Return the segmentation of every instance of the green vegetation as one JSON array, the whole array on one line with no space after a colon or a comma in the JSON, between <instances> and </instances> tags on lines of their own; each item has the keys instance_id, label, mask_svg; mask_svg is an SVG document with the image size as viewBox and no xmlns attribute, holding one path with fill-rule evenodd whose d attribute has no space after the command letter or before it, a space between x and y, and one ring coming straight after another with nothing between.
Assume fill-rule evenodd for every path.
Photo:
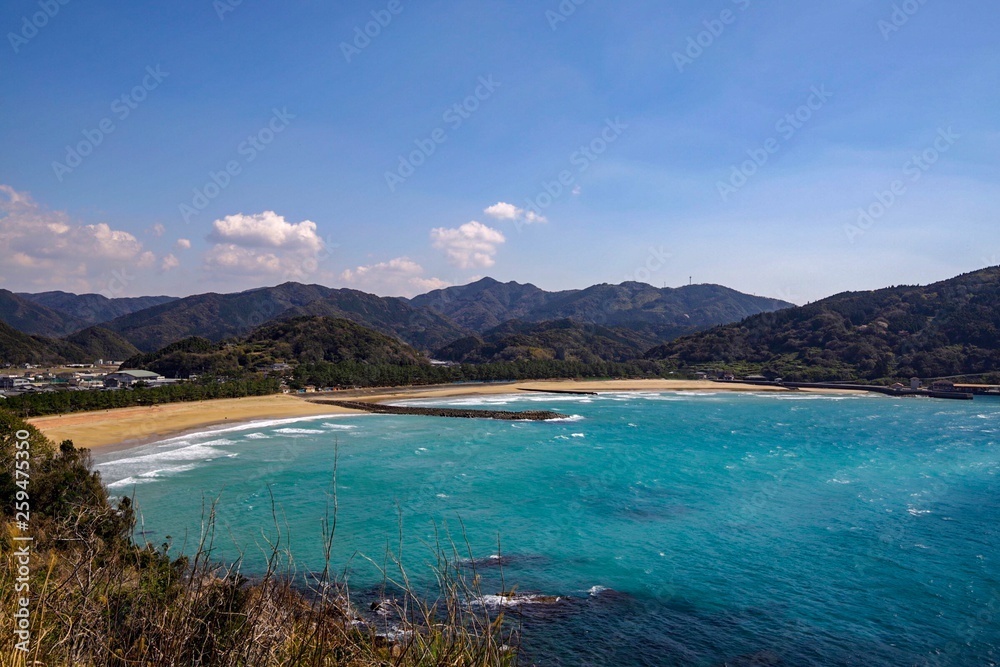
<instances>
[{"instance_id":1,"label":"green vegetation","mask_svg":"<svg viewBox=\"0 0 1000 667\"><path fill-rule=\"evenodd\" d=\"M152 370L167 377L187 378L192 374L211 374L230 377L241 377L278 364L358 362L372 364L412 365L429 363L418 352L395 339L347 320L322 317L304 317L263 325L244 338L215 343L203 338L188 338L172 344L156 352L132 357L124 363L123 368Z\"/></svg>"},{"instance_id":2,"label":"green vegetation","mask_svg":"<svg viewBox=\"0 0 1000 667\"><path fill-rule=\"evenodd\" d=\"M525 361L447 366L416 365L412 366L360 364L352 362L337 364L326 363L304 364L296 368L290 384L294 387L313 385L321 387L381 387L469 382L487 382L553 379L659 378L670 372L671 364L644 360L635 360L623 363L609 362L586 363L570 361L546 360Z\"/></svg>"},{"instance_id":3,"label":"green vegetation","mask_svg":"<svg viewBox=\"0 0 1000 667\"><path fill-rule=\"evenodd\" d=\"M69 336L64 340L75 345L82 350L86 360L91 361L99 359L110 360L123 360L138 354L139 350L120 335L105 328L97 326L92 326Z\"/></svg>"},{"instance_id":4,"label":"green vegetation","mask_svg":"<svg viewBox=\"0 0 1000 667\"><path fill-rule=\"evenodd\" d=\"M924 287L895 287L869 292L844 293L802 307L754 316L736 324L722 326L659 346L646 354L649 359L667 360L685 368L751 368L791 380L925 378L996 373L1000 367L1000 266L964 275Z\"/></svg>"},{"instance_id":5,"label":"green vegetation","mask_svg":"<svg viewBox=\"0 0 1000 667\"><path fill-rule=\"evenodd\" d=\"M432 665L498 667L517 663L514 637L502 614L494 616L486 608L469 606L468 601L482 594L467 582L456 557L440 557L435 569L440 591L431 601L412 593L401 565L390 559L399 570L398 583L386 575L385 597L396 600L383 605L384 618L366 619L353 607L346 582L331 575L333 564L327 561L323 570L308 577L293 570L292 556L273 548L266 570L251 579L240 574L240 562L226 567L213 562L214 506L208 512L201 538L192 554L172 554L170 546L133 543L136 511L128 497L112 504L97 472L91 472L89 454L66 440L57 448L27 423L0 409L0 651L4 665L150 667L192 665L219 667L364 667ZM12 539L22 533L14 524L18 496L30 498L30 553L26 575L15 549L26 544ZM30 598L27 652L19 651L16 614L21 596ZM21 488L13 476L17 451L30 451L30 483ZM326 554L334 538L335 517L326 517L324 535ZM19 449L16 433L28 433L29 450Z\"/></svg>"},{"instance_id":6,"label":"green vegetation","mask_svg":"<svg viewBox=\"0 0 1000 667\"><path fill-rule=\"evenodd\" d=\"M223 398L236 398L274 394L280 392L280 381L274 378L251 377L244 379L219 382L209 377L197 383L188 382L153 388L140 387L110 391L65 391L24 394L7 398L3 403L4 408L18 415L28 418L46 415L137 406L147 406L167 403L196 401Z\"/></svg>"},{"instance_id":7,"label":"green vegetation","mask_svg":"<svg viewBox=\"0 0 1000 667\"><path fill-rule=\"evenodd\" d=\"M511 321L486 333L483 337L475 336L464 338L447 345L434 353L436 359L466 363L481 363L532 360L578 361L587 364L608 361L622 362L638 358L656 342L632 330L621 327L613 328L578 323L568 319L537 324Z\"/></svg>"},{"instance_id":8,"label":"green vegetation","mask_svg":"<svg viewBox=\"0 0 1000 667\"><path fill-rule=\"evenodd\" d=\"M20 365L25 363L46 365L63 363L69 360L81 361L86 357L86 353L79 347L66 341L25 334L0 321L0 362Z\"/></svg>"}]
</instances>

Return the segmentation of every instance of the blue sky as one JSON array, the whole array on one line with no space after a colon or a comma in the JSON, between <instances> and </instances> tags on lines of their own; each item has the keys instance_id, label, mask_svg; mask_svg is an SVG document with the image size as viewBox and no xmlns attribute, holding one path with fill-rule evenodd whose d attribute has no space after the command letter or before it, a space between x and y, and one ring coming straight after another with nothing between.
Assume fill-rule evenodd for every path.
<instances>
[{"instance_id":1,"label":"blue sky","mask_svg":"<svg viewBox=\"0 0 1000 667\"><path fill-rule=\"evenodd\" d=\"M801 303L841 291L932 281L1000 262L1000 63L995 32L1000 6L984 0L848 0L832 4L737 0L613 3L599 0L302 2L181 0L172 3L10 0L0 13L0 286L19 291L92 291L114 296L229 291L296 280L405 296L487 275L556 290L633 279L664 286L708 281Z\"/></svg>"}]
</instances>

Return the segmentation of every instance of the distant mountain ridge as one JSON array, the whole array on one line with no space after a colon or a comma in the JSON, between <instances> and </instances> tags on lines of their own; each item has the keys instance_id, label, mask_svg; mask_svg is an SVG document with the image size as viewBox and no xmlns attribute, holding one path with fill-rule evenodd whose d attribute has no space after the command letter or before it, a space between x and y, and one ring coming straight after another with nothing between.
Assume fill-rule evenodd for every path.
<instances>
[{"instance_id":1,"label":"distant mountain ridge","mask_svg":"<svg viewBox=\"0 0 1000 667\"><path fill-rule=\"evenodd\" d=\"M509 320L537 322L571 319L580 323L630 328L657 339L663 340L721 324L740 320L751 315L788 308L794 304L774 299L752 296L719 285L695 285L676 288L657 288L644 283L628 282L617 285L602 284L579 290L547 292L531 284L501 283L489 277L472 284L436 290L409 300L412 304L432 310L450 318L463 327L483 334Z\"/></svg>"},{"instance_id":2,"label":"distant mountain ridge","mask_svg":"<svg viewBox=\"0 0 1000 667\"><path fill-rule=\"evenodd\" d=\"M651 350L647 358L674 361L682 366L750 364L786 379L866 379L922 377L928 378L1000 372L1000 267L992 267L925 286L901 286L866 292L846 292L804 306L763 314L672 341Z\"/></svg>"},{"instance_id":3,"label":"distant mountain ridge","mask_svg":"<svg viewBox=\"0 0 1000 667\"><path fill-rule=\"evenodd\" d=\"M487 278L469 285L438 290L412 299L378 296L359 291L290 282L231 294L209 293L177 298L163 296L113 299L94 294L76 295L60 292L21 295L0 290L0 320L23 332L51 337L64 337L97 326L102 330L88 333L87 352L103 349L113 356L133 345L142 352L153 352L185 338L200 337L214 342L244 336L263 324L301 317L329 317L349 320L393 337L426 353L440 349L458 340L485 333L513 320L528 323L568 320L581 324L630 329L651 346L664 340L757 313L791 305L772 299L763 299L718 286L700 285L675 289L659 289L646 284L598 285L582 290L548 292L533 285L500 282Z\"/></svg>"},{"instance_id":4,"label":"distant mountain ridge","mask_svg":"<svg viewBox=\"0 0 1000 667\"><path fill-rule=\"evenodd\" d=\"M129 297L110 298L97 294L84 294L80 295L59 291L50 291L41 293L18 293L17 296L59 313L63 313L84 325L97 325L128 314L175 300L177 297L163 296Z\"/></svg>"},{"instance_id":5,"label":"distant mountain ridge","mask_svg":"<svg viewBox=\"0 0 1000 667\"><path fill-rule=\"evenodd\" d=\"M306 285L290 282L275 287L261 288L233 294L205 294L182 298L118 318L104 324L106 328L118 332L143 351L152 351L184 338L196 336L215 341L244 335L265 323L305 316L322 316L347 319L400 339L419 348L431 349L468 333L439 315L416 308L404 299L377 296L350 289L335 289L317 285Z\"/></svg>"},{"instance_id":6,"label":"distant mountain ridge","mask_svg":"<svg viewBox=\"0 0 1000 667\"><path fill-rule=\"evenodd\" d=\"M55 337L66 335L83 328L88 325L85 321L69 314L54 310L18 294L5 290L0 289L0 321L25 334Z\"/></svg>"}]
</instances>

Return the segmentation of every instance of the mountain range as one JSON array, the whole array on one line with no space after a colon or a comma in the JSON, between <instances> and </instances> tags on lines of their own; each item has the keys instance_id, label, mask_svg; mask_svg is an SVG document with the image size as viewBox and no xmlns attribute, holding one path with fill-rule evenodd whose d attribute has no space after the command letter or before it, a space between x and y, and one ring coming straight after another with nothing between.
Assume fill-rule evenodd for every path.
<instances>
[{"instance_id":1,"label":"mountain range","mask_svg":"<svg viewBox=\"0 0 1000 667\"><path fill-rule=\"evenodd\" d=\"M648 359L669 360L682 367L730 367L735 364L787 379L829 379L930 378L1000 372L1000 267L992 267L925 286L900 286L872 291L843 293L800 307L762 314L665 343L647 352Z\"/></svg>"},{"instance_id":2,"label":"mountain range","mask_svg":"<svg viewBox=\"0 0 1000 667\"><path fill-rule=\"evenodd\" d=\"M659 366L686 370L721 369L804 380L930 378L1000 372L1000 267L992 267L925 286L898 286L873 291L847 292L799 307L713 285L663 289L635 282L550 293L532 285L483 279L469 285L438 290L411 299L379 297L359 291L293 283L235 293L125 300L61 293L23 295L0 290L0 361L13 363L141 357L140 363L223 369L231 362L245 371L258 359L395 364L425 363L428 357L467 364L525 361L551 363L666 362ZM112 315L112 319L94 324L85 321Z\"/></svg>"},{"instance_id":3,"label":"mountain range","mask_svg":"<svg viewBox=\"0 0 1000 667\"><path fill-rule=\"evenodd\" d=\"M440 290L411 299L376 296L355 290L292 283L229 294L208 293L181 298L160 296L112 300L95 294L75 295L62 292L19 294L0 290L0 320L22 333L54 339L77 336L69 342L81 348L81 335L88 355L100 351L103 358L123 358L116 354L133 348L149 353L189 337L200 337L214 342L245 336L263 325L303 317L323 317L349 320L394 338L428 354L464 338L483 334L513 320L537 324L552 320L568 320L585 325L629 329L637 347L647 348L676 336L792 304L748 295L719 286L701 285L662 290L645 284L599 285L582 290L547 292L531 284L503 283L487 278L470 285ZM0 360L17 364L39 355L25 355L24 340L8 349L0 346ZM49 358L57 348L79 355L78 350L47 343L43 356Z\"/></svg>"}]
</instances>

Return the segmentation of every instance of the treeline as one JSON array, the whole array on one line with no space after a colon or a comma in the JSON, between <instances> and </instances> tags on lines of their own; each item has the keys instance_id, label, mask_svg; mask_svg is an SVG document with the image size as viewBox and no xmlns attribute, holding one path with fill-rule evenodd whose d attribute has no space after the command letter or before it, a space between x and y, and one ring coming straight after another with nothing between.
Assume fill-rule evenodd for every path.
<instances>
[{"instance_id":1,"label":"treeline","mask_svg":"<svg viewBox=\"0 0 1000 667\"><path fill-rule=\"evenodd\" d=\"M180 402L267 395L280 392L280 380L262 377L219 382L208 380L198 383L183 383L153 388L141 387L111 391L65 391L38 393L28 393L8 398L2 403L3 407L20 416L27 418L45 415Z\"/></svg>"},{"instance_id":2,"label":"treeline","mask_svg":"<svg viewBox=\"0 0 1000 667\"><path fill-rule=\"evenodd\" d=\"M534 360L480 364L465 364L452 366L369 364L354 362L301 364L295 370L290 385L295 388L311 385L319 387L377 387L451 383L456 382L484 382L553 379L662 377L674 367L666 362L642 360L626 362L604 362L588 363L552 360Z\"/></svg>"}]
</instances>

